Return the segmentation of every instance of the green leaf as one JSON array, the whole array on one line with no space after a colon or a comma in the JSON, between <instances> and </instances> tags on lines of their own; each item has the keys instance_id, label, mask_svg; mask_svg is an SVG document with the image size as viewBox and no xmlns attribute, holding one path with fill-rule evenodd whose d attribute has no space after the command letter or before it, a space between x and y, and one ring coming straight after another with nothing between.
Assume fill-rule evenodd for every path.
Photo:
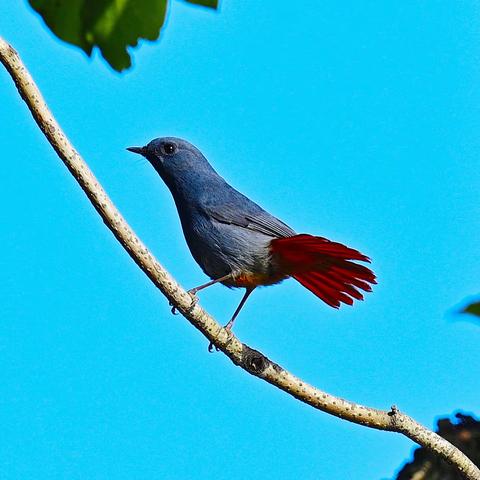
<instances>
[{"instance_id":1,"label":"green leaf","mask_svg":"<svg viewBox=\"0 0 480 480\"><path fill-rule=\"evenodd\" d=\"M48 27L61 39L67 42L78 46L83 49L86 53L90 55L92 46L86 40L81 31L81 15L84 4L84 0L59 1L53 0L30 0L31 5L43 18Z\"/></svg>"},{"instance_id":2,"label":"green leaf","mask_svg":"<svg viewBox=\"0 0 480 480\"><path fill-rule=\"evenodd\" d=\"M476 315L476 316L480 316L480 302L476 302L469 305L462 310L461 313L466 313Z\"/></svg>"},{"instance_id":3,"label":"green leaf","mask_svg":"<svg viewBox=\"0 0 480 480\"><path fill-rule=\"evenodd\" d=\"M29 0L30 4L41 16L47 25L59 38L84 50L90 56L93 48L98 47L105 59L114 70L121 71L131 66L131 60L128 50L128 46L136 46L139 39L156 40L164 23L167 5L167 0ZM187 0L189 2L213 8L217 7L217 0Z\"/></svg>"},{"instance_id":4,"label":"green leaf","mask_svg":"<svg viewBox=\"0 0 480 480\"><path fill-rule=\"evenodd\" d=\"M194 4L205 6L211 8L217 9L218 7L218 0L185 0L188 2Z\"/></svg>"}]
</instances>

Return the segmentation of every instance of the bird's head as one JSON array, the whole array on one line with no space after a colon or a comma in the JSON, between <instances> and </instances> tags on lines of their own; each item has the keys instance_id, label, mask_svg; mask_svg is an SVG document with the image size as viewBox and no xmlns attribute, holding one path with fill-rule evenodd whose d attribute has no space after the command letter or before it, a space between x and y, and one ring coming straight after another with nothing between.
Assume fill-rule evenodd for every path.
<instances>
[{"instance_id":1,"label":"bird's head","mask_svg":"<svg viewBox=\"0 0 480 480\"><path fill-rule=\"evenodd\" d=\"M161 137L153 140L143 147L128 147L127 150L145 157L157 171L165 180L187 174L209 170L213 170L204 156L197 148L185 140L174 137Z\"/></svg>"}]
</instances>

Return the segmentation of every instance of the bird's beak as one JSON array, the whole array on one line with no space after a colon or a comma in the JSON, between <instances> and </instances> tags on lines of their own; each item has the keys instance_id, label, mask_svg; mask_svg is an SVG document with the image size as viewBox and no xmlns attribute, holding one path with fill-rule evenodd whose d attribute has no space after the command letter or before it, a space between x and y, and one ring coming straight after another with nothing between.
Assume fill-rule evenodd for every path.
<instances>
[{"instance_id":1,"label":"bird's beak","mask_svg":"<svg viewBox=\"0 0 480 480\"><path fill-rule=\"evenodd\" d=\"M134 153L139 154L143 156L147 155L146 154L146 148L144 147L127 147L127 150Z\"/></svg>"}]
</instances>

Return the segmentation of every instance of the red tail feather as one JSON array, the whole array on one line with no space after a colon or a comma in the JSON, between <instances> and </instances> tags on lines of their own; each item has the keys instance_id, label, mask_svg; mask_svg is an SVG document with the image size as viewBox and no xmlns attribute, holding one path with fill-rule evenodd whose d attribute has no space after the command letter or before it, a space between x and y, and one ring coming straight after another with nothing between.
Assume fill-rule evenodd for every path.
<instances>
[{"instance_id":1,"label":"red tail feather","mask_svg":"<svg viewBox=\"0 0 480 480\"><path fill-rule=\"evenodd\" d=\"M366 267L352 262L351 260L370 262L370 259L358 251L324 238L305 234L290 237L271 240L271 249L273 257L287 273L329 305L337 309L341 303L352 305L354 299L363 300L363 295L358 289L368 292L372 291L370 284L376 284L374 273Z\"/></svg>"}]
</instances>

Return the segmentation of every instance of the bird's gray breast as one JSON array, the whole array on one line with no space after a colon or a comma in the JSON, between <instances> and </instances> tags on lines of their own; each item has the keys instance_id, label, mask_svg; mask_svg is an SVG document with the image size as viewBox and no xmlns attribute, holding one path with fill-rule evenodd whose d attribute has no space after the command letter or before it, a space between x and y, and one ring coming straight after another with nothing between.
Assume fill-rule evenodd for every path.
<instances>
[{"instance_id":1,"label":"bird's gray breast","mask_svg":"<svg viewBox=\"0 0 480 480\"><path fill-rule=\"evenodd\" d=\"M180 214L184 234L191 253L204 272L212 279L216 279L231 273L245 273L268 274L271 268L269 244L273 238L262 233L249 230L238 225L222 223L200 212L186 212Z\"/></svg>"}]
</instances>

